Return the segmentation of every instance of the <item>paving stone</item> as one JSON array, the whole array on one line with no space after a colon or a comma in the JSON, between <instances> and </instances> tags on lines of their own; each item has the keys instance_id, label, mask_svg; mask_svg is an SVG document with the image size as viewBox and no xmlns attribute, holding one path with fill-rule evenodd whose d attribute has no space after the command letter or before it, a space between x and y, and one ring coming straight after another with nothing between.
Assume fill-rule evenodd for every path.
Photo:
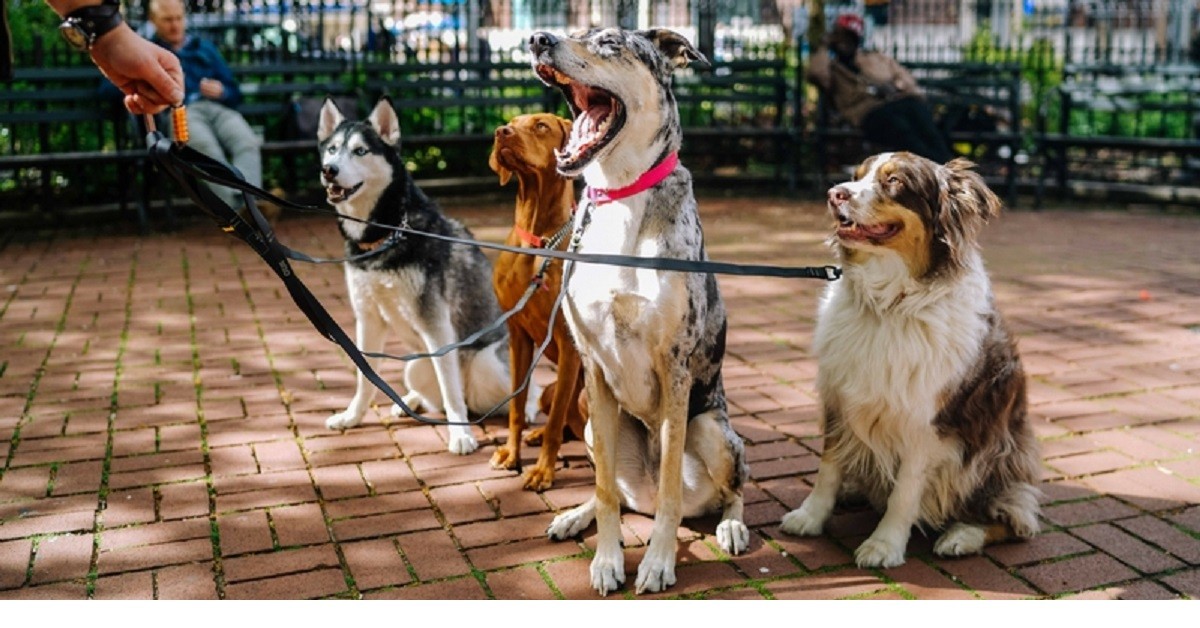
<instances>
[{"instance_id":1,"label":"paving stone","mask_svg":"<svg viewBox=\"0 0 1200 628\"><path fill-rule=\"evenodd\" d=\"M509 600L543 600L558 599L547 584L541 573L534 567L523 567L521 568L492 572L487 575L487 583L496 599Z\"/></svg>"},{"instance_id":2,"label":"paving stone","mask_svg":"<svg viewBox=\"0 0 1200 628\"><path fill-rule=\"evenodd\" d=\"M5 589L19 587L26 581L27 572L30 562L33 545L32 540L26 539L19 539L11 541L0 542L0 589Z\"/></svg>"},{"instance_id":3,"label":"paving stone","mask_svg":"<svg viewBox=\"0 0 1200 628\"><path fill-rule=\"evenodd\" d=\"M1137 509L1109 497L1102 497L1097 499L1059 504L1048 505L1043 508L1042 514L1049 521L1060 526L1070 526L1114 520L1133 516L1138 513Z\"/></svg>"},{"instance_id":4,"label":"paving stone","mask_svg":"<svg viewBox=\"0 0 1200 628\"><path fill-rule=\"evenodd\" d=\"M99 578L96 581L93 599L100 600L154 600L154 576L152 572L146 571Z\"/></svg>"},{"instance_id":5,"label":"paving stone","mask_svg":"<svg viewBox=\"0 0 1200 628\"><path fill-rule=\"evenodd\" d=\"M98 574L103 575L210 560L213 558L212 540L206 539L186 540L154 545L152 549L142 546L125 547L100 553L98 564Z\"/></svg>"},{"instance_id":6,"label":"paving stone","mask_svg":"<svg viewBox=\"0 0 1200 628\"><path fill-rule=\"evenodd\" d=\"M1190 564L1200 564L1200 543L1192 536L1159 519L1147 516L1134 519L1120 521L1116 524L1136 537L1160 547Z\"/></svg>"},{"instance_id":7,"label":"paving stone","mask_svg":"<svg viewBox=\"0 0 1200 628\"><path fill-rule=\"evenodd\" d=\"M1156 573L1178 568L1184 564L1174 558L1126 533L1119 528L1106 524L1073 529L1072 533L1101 550L1143 573Z\"/></svg>"},{"instance_id":8,"label":"paving stone","mask_svg":"<svg viewBox=\"0 0 1200 628\"><path fill-rule=\"evenodd\" d=\"M1054 594L1090 589L1099 586L1137 578L1137 573L1105 554L1090 554L1047 564L1028 567L1020 570L1021 575L1045 593Z\"/></svg>"},{"instance_id":9,"label":"paving stone","mask_svg":"<svg viewBox=\"0 0 1200 628\"><path fill-rule=\"evenodd\" d=\"M1037 596L1037 592L1030 588L1022 581L984 556L968 556L960 558L946 559L939 558L934 561L936 565L947 572L951 578L981 598L988 600L1004 600L1032 598Z\"/></svg>"},{"instance_id":10,"label":"paving stone","mask_svg":"<svg viewBox=\"0 0 1200 628\"><path fill-rule=\"evenodd\" d=\"M220 536L220 547L223 556L232 556L252 552L257 552L272 549L275 543L266 511L261 510L233 514L220 517L217 519Z\"/></svg>"},{"instance_id":11,"label":"paving stone","mask_svg":"<svg viewBox=\"0 0 1200 628\"><path fill-rule=\"evenodd\" d=\"M887 583L870 572L854 568L814 574L801 578L787 579L766 584L762 587L773 595L775 599L786 600L831 600L864 596L887 588Z\"/></svg>"},{"instance_id":12,"label":"paving stone","mask_svg":"<svg viewBox=\"0 0 1200 628\"><path fill-rule=\"evenodd\" d=\"M1069 555L1091 552L1091 547L1074 537L1062 532L1044 532L1024 541L987 546L984 552L1005 566L1023 565Z\"/></svg>"},{"instance_id":13,"label":"paving stone","mask_svg":"<svg viewBox=\"0 0 1200 628\"><path fill-rule=\"evenodd\" d=\"M207 562L159 568L155 571L158 599L169 600L217 600L218 596L212 562Z\"/></svg>"},{"instance_id":14,"label":"paving stone","mask_svg":"<svg viewBox=\"0 0 1200 628\"><path fill-rule=\"evenodd\" d=\"M389 586L403 585L413 581L411 577L394 541L390 539L380 539L341 544L342 550L358 590L363 591Z\"/></svg>"},{"instance_id":15,"label":"paving stone","mask_svg":"<svg viewBox=\"0 0 1200 628\"><path fill-rule=\"evenodd\" d=\"M337 554L331 544L292 549L283 549L271 552L228 558L223 561L223 572L228 583L279 577L283 575L312 571L324 568L340 568Z\"/></svg>"},{"instance_id":16,"label":"paving stone","mask_svg":"<svg viewBox=\"0 0 1200 628\"><path fill-rule=\"evenodd\" d=\"M469 576L462 578L413 586L392 588L370 593L363 596L367 600L481 600L487 599L487 595L483 588L475 578Z\"/></svg>"},{"instance_id":17,"label":"paving stone","mask_svg":"<svg viewBox=\"0 0 1200 628\"><path fill-rule=\"evenodd\" d=\"M270 270L214 229L185 227L187 248L177 239L92 234L64 256L45 256L18 238L0 243L0 266L22 277L18 298L1 307L5 329L24 343L0 348L8 362L0 386L0 526L0 599L82 599L89 594L82 578L39 571L51 558L65 575L90 562L91 542L47 544L34 565L34 577L70 580L24 582L35 544L58 538L92 539L99 523L101 550L94 597L105 599L305 598L350 596L347 576L368 599L539 599L593 599L586 551L596 543L593 525L577 541L549 542L544 531L554 514L592 497L595 477L582 442L564 443L555 487L540 494L522 490L517 474L493 470L485 462L506 430L502 418L475 427L482 451L463 457L446 452L445 430L391 417L382 399L359 429L331 433L323 422L353 395L354 372L342 353L320 343ZM727 557L715 549L714 516L686 522L680 529L679 584L653 597L922 599L965 596L999 600L1055 596L1067 599L1164 599L1198 596L1194 565L1200 564L1200 357L1193 330L1200 293L1173 277L1139 282L1154 295L1150 302L1132 298L1126 274L1145 277L1140 256L1120 255L1132 231L1156 242L1155 257L1190 266L1195 230L1176 216L1142 214L1015 211L984 231L996 296L1017 334L1029 374L1031 415L1045 454L1044 533L1026 542L989 546L982 557L931 558L932 538L914 534L905 566L878 574L854 568L852 551L880 521L868 508L840 507L822 536L802 539L780 534L777 521L809 493L823 445L812 338L821 284L720 276L730 320L724 376L734 427L746 441L752 476L744 495L752 545L743 556ZM751 262L766 254L785 263L819 263L828 256L824 204L804 201L709 199L708 243L713 256ZM340 249L336 231L319 220L296 216L280 223L280 237L335 257ZM339 322L353 327L340 268L304 268L305 279ZM622 526L629 583L608 599L628 598L653 517L628 513ZM458 209L478 234L502 240L512 215L511 203ZM1031 247L1058 245L1064 257L1051 267ZM128 301L99 288L135 277ZM236 567L217 578L210 517L216 517L220 565ZM747 237L766 231L787 242L746 247ZM105 467L109 471L105 503L98 496ZM132 275L128 252L136 243L139 261ZM110 407L120 358L116 414ZM125 341L108 332L130 325ZM231 270L245 282L230 291ZM25 415L33 377L41 377ZM272 568L288 550L293 563ZM217 496L210 514L209 486Z\"/></svg>"},{"instance_id":18,"label":"paving stone","mask_svg":"<svg viewBox=\"0 0 1200 628\"><path fill-rule=\"evenodd\" d=\"M413 568L418 578L424 581L440 579L469 572L469 566L451 538L441 529L398 536L397 541L406 560Z\"/></svg>"},{"instance_id":19,"label":"paving stone","mask_svg":"<svg viewBox=\"0 0 1200 628\"><path fill-rule=\"evenodd\" d=\"M283 547L305 545L328 542L330 539L323 512L318 504L303 504L305 505L271 508L270 516L279 544Z\"/></svg>"},{"instance_id":20,"label":"paving stone","mask_svg":"<svg viewBox=\"0 0 1200 628\"><path fill-rule=\"evenodd\" d=\"M554 542L545 538L539 538L467 550L467 557L476 568L486 570L520 565L571 556L579 553L579 548L575 544Z\"/></svg>"},{"instance_id":21,"label":"paving stone","mask_svg":"<svg viewBox=\"0 0 1200 628\"><path fill-rule=\"evenodd\" d=\"M225 590L227 599L236 600L308 599L318 599L343 594L348 590L341 569L321 569L315 571L227 585Z\"/></svg>"}]
</instances>

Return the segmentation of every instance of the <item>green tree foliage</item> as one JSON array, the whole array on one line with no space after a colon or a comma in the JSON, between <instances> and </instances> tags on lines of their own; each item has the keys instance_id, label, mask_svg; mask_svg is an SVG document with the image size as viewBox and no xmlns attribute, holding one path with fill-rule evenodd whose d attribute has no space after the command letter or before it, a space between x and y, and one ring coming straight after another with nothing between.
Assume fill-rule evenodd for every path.
<instances>
[{"instance_id":1,"label":"green tree foliage","mask_svg":"<svg viewBox=\"0 0 1200 628\"><path fill-rule=\"evenodd\" d=\"M12 36L13 50L20 52L26 52L33 49L34 39L39 37L44 40L49 36L57 37L56 30L61 20L57 14L42 0L0 0L8 4L9 24Z\"/></svg>"}]
</instances>

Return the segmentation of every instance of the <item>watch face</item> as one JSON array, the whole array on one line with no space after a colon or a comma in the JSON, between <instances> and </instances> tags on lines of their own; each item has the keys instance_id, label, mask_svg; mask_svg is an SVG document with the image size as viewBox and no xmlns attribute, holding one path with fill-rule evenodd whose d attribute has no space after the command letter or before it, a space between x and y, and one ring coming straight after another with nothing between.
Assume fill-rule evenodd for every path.
<instances>
[{"instance_id":1,"label":"watch face","mask_svg":"<svg viewBox=\"0 0 1200 628\"><path fill-rule=\"evenodd\" d=\"M87 51L89 47L90 41L90 36L77 25L72 22L65 22L59 26L59 32L67 43L74 48L81 51Z\"/></svg>"}]
</instances>

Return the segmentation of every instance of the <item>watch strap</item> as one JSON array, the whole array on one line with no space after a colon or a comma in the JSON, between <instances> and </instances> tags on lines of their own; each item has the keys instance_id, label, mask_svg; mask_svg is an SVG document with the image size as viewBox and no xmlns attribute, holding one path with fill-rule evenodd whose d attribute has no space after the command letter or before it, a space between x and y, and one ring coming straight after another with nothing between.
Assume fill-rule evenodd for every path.
<instances>
[{"instance_id":1,"label":"watch strap","mask_svg":"<svg viewBox=\"0 0 1200 628\"><path fill-rule=\"evenodd\" d=\"M81 7L66 15L65 22L72 24L80 30L87 34L88 40L87 46L89 49L96 39L112 30L121 24L123 20L120 10L119 0L102 0L100 4Z\"/></svg>"}]
</instances>

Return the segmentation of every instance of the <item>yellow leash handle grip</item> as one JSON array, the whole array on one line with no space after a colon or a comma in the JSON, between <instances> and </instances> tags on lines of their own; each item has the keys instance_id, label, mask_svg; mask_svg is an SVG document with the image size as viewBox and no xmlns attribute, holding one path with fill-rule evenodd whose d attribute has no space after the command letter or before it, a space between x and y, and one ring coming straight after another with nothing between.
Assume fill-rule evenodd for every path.
<instances>
[{"instance_id":1,"label":"yellow leash handle grip","mask_svg":"<svg viewBox=\"0 0 1200 628\"><path fill-rule=\"evenodd\" d=\"M178 105L171 108L172 124L174 132L174 140L178 143L187 143L189 139L189 133L187 124L186 109L185 105Z\"/></svg>"}]
</instances>

